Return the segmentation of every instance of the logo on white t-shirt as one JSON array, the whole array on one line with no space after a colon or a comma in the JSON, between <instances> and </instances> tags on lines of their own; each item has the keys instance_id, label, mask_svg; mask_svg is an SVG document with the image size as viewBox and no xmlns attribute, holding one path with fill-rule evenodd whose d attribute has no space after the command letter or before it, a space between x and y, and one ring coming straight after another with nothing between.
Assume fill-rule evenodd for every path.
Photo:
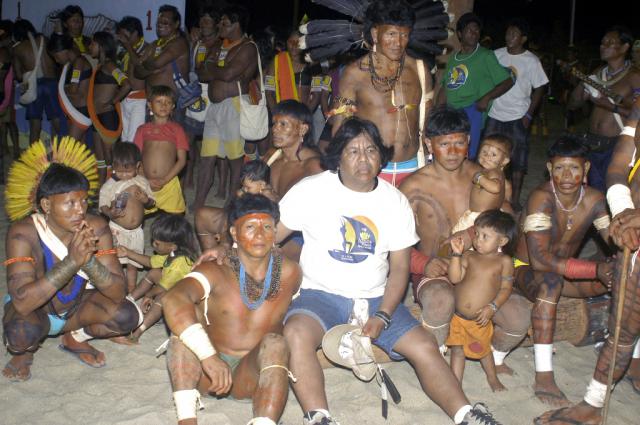
<instances>
[{"instance_id":1,"label":"logo on white t-shirt","mask_svg":"<svg viewBox=\"0 0 640 425\"><path fill-rule=\"evenodd\" d=\"M341 250L337 249L328 251L329 255L336 260L345 263L359 263L367 259L369 255L375 253L376 244L378 237L378 231L376 226L369 218L362 216L348 217L342 216L342 225L340 229L343 241Z\"/></svg>"}]
</instances>

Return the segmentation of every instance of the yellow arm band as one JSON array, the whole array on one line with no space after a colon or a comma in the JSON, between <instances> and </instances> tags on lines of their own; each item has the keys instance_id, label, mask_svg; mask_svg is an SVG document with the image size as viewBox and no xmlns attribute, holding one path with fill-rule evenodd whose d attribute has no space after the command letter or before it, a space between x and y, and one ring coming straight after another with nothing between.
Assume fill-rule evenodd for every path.
<instances>
[{"instance_id":1,"label":"yellow arm band","mask_svg":"<svg viewBox=\"0 0 640 425\"><path fill-rule=\"evenodd\" d=\"M523 230L525 233L533 231L542 231L550 229L552 228L551 218L548 214L542 213L534 213L527 216L524 221Z\"/></svg>"},{"instance_id":2,"label":"yellow arm band","mask_svg":"<svg viewBox=\"0 0 640 425\"><path fill-rule=\"evenodd\" d=\"M216 351L210 341L209 337L203 327L199 322L188 327L180 334L179 338L183 343L186 346L197 356L200 361L202 361L216 354Z\"/></svg>"}]
</instances>

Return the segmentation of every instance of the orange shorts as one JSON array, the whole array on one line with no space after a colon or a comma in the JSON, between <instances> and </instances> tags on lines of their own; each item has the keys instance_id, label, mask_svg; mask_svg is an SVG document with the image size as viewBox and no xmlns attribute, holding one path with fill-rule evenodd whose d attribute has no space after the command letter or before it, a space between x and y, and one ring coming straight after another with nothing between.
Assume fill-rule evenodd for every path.
<instances>
[{"instance_id":1,"label":"orange shorts","mask_svg":"<svg viewBox=\"0 0 640 425\"><path fill-rule=\"evenodd\" d=\"M455 314L451 321L449 335L446 342L447 346L462 346L466 357L473 359L481 359L491 353L491 341L493 334L493 323L489 322L487 326L481 327L473 320L467 320Z\"/></svg>"}]
</instances>

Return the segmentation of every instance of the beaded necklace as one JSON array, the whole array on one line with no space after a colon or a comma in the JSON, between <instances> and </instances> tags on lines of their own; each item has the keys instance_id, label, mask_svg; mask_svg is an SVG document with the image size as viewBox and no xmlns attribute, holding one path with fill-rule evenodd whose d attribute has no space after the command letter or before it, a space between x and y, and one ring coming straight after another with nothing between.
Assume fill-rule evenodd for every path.
<instances>
[{"instance_id":1,"label":"beaded necklace","mask_svg":"<svg viewBox=\"0 0 640 425\"><path fill-rule=\"evenodd\" d=\"M373 87L379 92L386 93L393 90L403 71L405 58L404 53L401 58L398 67L394 76L390 77L382 77L378 75L375 69L373 57L373 52L369 52L369 59L368 70L370 74Z\"/></svg>"},{"instance_id":2,"label":"beaded necklace","mask_svg":"<svg viewBox=\"0 0 640 425\"><path fill-rule=\"evenodd\" d=\"M585 193L584 186L581 185L579 198L576 202L573 207L569 208L565 208L558 198L553 180L551 180L551 185L554 196L556 203L560 209L568 214L566 228L567 230L571 230L573 225L573 213L578 207L581 203L583 199Z\"/></svg>"},{"instance_id":3,"label":"beaded necklace","mask_svg":"<svg viewBox=\"0 0 640 425\"><path fill-rule=\"evenodd\" d=\"M237 255L236 251L229 255L230 264L239 283L241 297L246 307L251 310L256 310L262 305L267 298L272 298L279 292L282 264L282 256L274 253L270 254L269 266L264 281L257 281L247 274L244 266Z\"/></svg>"}]
</instances>

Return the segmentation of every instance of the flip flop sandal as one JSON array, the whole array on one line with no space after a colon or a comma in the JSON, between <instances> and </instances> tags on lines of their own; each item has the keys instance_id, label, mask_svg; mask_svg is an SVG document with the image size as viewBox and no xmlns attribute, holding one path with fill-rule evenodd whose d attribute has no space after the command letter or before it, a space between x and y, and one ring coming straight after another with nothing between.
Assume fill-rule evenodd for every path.
<instances>
[{"instance_id":1,"label":"flip flop sandal","mask_svg":"<svg viewBox=\"0 0 640 425\"><path fill-rule=\"evenodd\" d=\"M96 368L100 368L105 367L106 363L101 365L91 364L83 360L80 356L82 354L88 354L93 356L97 362L97 357L100 353L99 351L92 347L88 349L83 348L79 348L73 349L62 344L59 344L58 348L62 351L70 354L82 363L91 367Z\"/></svg>"},{"instance_id":2,"label":"flip flop sandal","mask_svg":"<svg viewBox=\"0 0 640 425\"><path fill-rule=\"evenodd\" d=\"M574 425L583 425L583 422L578 421L573 419L560 416L562 412L568 409L568 407L564 407L557 410L549 417L549 421L556 423ZM539 419L541 418L537 417L539 418L535 418L534 423L536 425L540 425Z\"/></svg>"},{"instance_id":3,"label":"flip flop sandal","mask_svg":"<svg viewBox=\"0 0 640 425\"><path fill-rule=\"evenodd\" d=\"M21 377L19 376L20 368L10 363L5 364L5 368L9 369L13 374L13 377L5 377L11 382L24 382L30 379L31 377L31 372L29 369L29 374L25 377ZM31 366L33 362L31 361L24 365Z\"/></svg>"}]
</instances>

